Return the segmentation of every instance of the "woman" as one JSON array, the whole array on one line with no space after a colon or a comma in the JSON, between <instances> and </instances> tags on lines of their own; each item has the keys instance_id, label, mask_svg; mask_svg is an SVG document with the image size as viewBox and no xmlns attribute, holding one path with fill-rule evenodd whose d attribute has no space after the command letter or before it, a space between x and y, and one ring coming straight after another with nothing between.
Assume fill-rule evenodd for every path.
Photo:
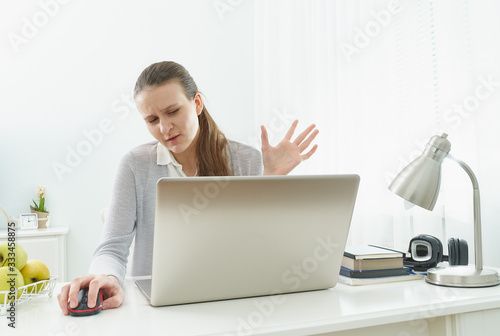
<instances>
[{"instance_id":1,"label":"woman","mask_svg":"<svg viewBox=\"0 0 500 336\"><path fill-rule=\"evenodd\" d=\"M69 298L71 307L76 307L79 288L89 287L89 307L94 307L99 288L104 294L103 309L120 307L124 299L122 287L130 244L135 236L134 253L132 257L132 276L150 275L152 266L152 249L156 184L160 177L252 175L286 175L302 161L309 158L316 150L317 144L306 154L302 154L318 133L314 125L310 126L291 143L291 139L298 122L294 121L285 138L275 147L270 146L266 129L262 125L262 154L252 147L226 139L209 114L193 79L184 67L174 62L159 62L151 65L142 72L137 81L134 92L135 101L149 131L157 141L142 145L132 150L122 159L117 172L100 244L97 248L88 275L76 278L62 288L58 298L63 313L68 316L67 305Z\"/></svg>"}]
</instances>

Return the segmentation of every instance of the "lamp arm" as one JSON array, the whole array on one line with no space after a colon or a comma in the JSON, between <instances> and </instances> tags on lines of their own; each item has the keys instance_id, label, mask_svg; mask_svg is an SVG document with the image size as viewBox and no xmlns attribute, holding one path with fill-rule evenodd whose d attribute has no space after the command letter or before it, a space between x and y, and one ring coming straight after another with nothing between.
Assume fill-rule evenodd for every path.
<instances>
[{"instance_id":1,"label":"lamp arm","mask_svg":"<svg viewBox=\"0 0 500 336\"><path fill-rule=\"evenodd\" d=\"M483 270L482 249L482 238L481 225L480 202L480 195L478 182L476 177L471 168L464 162L448 154L447 157L458 163L467 173L471 179L473 187L474 216L474 236L475 258L475 266L478 271Z\"/></svg>"}]
</instances>

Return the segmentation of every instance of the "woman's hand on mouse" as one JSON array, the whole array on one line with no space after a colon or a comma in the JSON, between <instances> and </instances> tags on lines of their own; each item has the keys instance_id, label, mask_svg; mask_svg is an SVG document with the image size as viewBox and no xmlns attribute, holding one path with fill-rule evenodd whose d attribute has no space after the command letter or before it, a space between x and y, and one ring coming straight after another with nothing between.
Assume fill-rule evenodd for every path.
<instances>
[{"instance_id":1,"label":"woman's hand on mouse","mask_svg":"<svg viewBox=\"0 0 500 336\"><path fill-rule=\"evenodd\" d=\"M78 306L78 293L81 288L89 288L88 297L89 299L87 305L94 308L99 289L103 294L103 302L102 309L110 309L119 307L123 303L125 296L117 278L111 275L104 275L106 274L95 275L91 274L75 278L68 284L63 286L57 297L59 302L59 305L64 315L69 315L67 307L69 299L71 309L72 308Z\"/></svg>"},{"instance_id":2,"label":"woman's hand on mouse","mask_svg":"<svg viewBox=\"0 0 500 336\"><path fill-rule=\"evenodd\" d=\"M283 139L278 145L274 147L269 144L268 134L265 127L261 126L262 151L264 168L264 175L286 175L290 172L303 161L306 160L312 156L316 150L318 146L314 145L310 151L305 154L302 154L312 142L319 132L314 124L311 125L298 135L292 143L291 139L299 121L295 120Z\"/></svg>"}]
</instances>

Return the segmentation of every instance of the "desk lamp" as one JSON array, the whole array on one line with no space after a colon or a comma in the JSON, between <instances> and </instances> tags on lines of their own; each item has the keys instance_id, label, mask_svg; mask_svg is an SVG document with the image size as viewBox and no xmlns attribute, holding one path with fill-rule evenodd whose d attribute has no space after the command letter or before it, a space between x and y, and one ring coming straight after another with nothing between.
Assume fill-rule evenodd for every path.
<instances>
[{"instance_id":1,"label":"desk lamp","mask_svg":"<svg viewBox=\"0 0 500 336\"><path fill-rule=\"evenodd\" d=\"M431 284L454 287L482 287L498 285L500 282L498 274L495 270L483 269L479 188L476 177L468 165L450 155L451 144L447 138L447 133L436 135L431 138L423 153L413 161L399 173L390 185L389 189L406 200L425 209L432 211L436 202L440 186L441 165L443 160L447 157L458 163L467 173L473 182L474 223L475 268L470 266L457 266L437 267L428 269L425 280Z\"/></svg>"}]
</instances>

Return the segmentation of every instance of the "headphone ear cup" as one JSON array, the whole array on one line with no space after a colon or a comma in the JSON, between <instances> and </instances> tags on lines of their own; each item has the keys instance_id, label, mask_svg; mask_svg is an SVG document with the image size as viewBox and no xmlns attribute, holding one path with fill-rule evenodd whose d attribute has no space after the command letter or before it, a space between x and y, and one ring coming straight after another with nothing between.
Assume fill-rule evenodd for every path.
<instances>
[{"instance_id":1,"label":"headphone ear cup","mask_svg":"<svg viewBox=\"0 0 500 336\"><path fill-rule=\"evenodd\" d=\"M448 260L450 265L457 265L459 251L457 247L458 241L457 239L453 238L449 238L448 243L448 248L449 260Z\"/></svg>"},{"instance_id":2,"label":"headphone ear cup","mask_svg":"<svg viewBox=\"0 0 500 336\"><path fill-rule=\"evenodd\" d=\"M448 240L449 260L449 265L468 265L468 244L466 240L462 239L455 238L451 238Z\"/></svg>"},{"instance_id":3,"label":"headphone ear cup","mask_svg":"<svg viewBox=\"0 0 500 336\"><path fill-rule=\"evenodd\" d=\"M459 251L459 257L457 261L457 264L460 265L468 265L468 245L467 241L463 239L459 239L458 249Z\"/></svg>"}]
</instances>

